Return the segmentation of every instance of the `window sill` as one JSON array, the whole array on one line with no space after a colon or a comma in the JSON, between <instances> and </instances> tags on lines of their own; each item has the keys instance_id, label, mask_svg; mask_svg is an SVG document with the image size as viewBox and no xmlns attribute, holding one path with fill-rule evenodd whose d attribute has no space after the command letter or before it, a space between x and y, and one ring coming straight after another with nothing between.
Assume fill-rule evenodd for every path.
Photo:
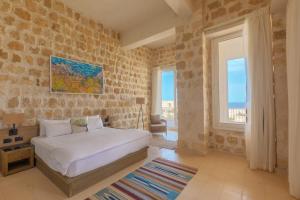
<instances>
[{"instance_id":1,"label":"window sill","mask_svg":"<svg viewBox=\"0 0 300 200\"><path fill-rule=\"evenodd\" d=\"M218 124L214 124L213 128L216 129L221 130L232 131L244 133L245 131L245 126L244 124L232 123L216 123Z\"/></svg>"}]
</instances>

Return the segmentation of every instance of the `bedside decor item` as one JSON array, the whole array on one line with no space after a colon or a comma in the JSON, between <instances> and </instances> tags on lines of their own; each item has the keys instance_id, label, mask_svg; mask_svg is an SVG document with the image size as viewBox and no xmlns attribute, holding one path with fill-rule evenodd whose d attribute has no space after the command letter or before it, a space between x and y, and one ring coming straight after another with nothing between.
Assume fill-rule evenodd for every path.
<instances>
[{"instance_id":1,"label":"bedside decor item","mask_svg":"<svg viewBox=\"0 0 300 200\"><path fill-rule=\"evenodd\" d=\"M52 56L50 58L50 92L57 93L86 94L103 94L104 90L104 86L103 67L98 65L91 64L85 63L78 61Z\"/></svg>"},{"instance_id":2,"label":"bedside decor item","mask_svg":"<svg viewBox=\"0 0 300 200\"><path fill-rule=\"evenodd\" d=\"M72 133L79 133L86 132L87 130L87 116L85 117L81 117L71 118L71 123Z\"/></svg>"},{"instance_id":3,"label":"bedside decor item","mask_svg":"<svg viewBox=\"0 0 300 200\"><path fill-rule=\"evenodd\" d=\"M3 176L6 176L32 168L34 165L34 149L32 145L28 144L20 144L22 145L17 145L0 149L1 163L1 172Z\"/></svg>"},{"instance_id":4,"label":"bedside decor item","mask_svg":"<svg viewBox=\"0 0 300 200\"><path fill-rule=\"evenodd\" d=\"M106 127L110 127L111 125L109 120L109 116L106 116L104 119L103 126Z\"/></svg>"},{"instance_id":5,"label":"bedside decor item","mask_svg":"<svg viewBox=\"0 0 300 200\"><path fill-rule=\"evenodd\" d=\"M141 114L142 125L143 123L143 130L144 128L144 124L143 113L143 109L142 105L145 104L145 98L141 97L137 97L136 100L136 104L140 105L139 114L138 113L137 127L138 129L139 124L140 116Z\"/></svg>"},{"instance_id":6,"label":"bedside decor item","mask_svg":"<svg viewBox=\"0 0 300 200\"><path fill-rule=\"evenodd\" d=\"M32 126L21 126L17 127L18 129L18 135L9 136L9 128L6 128L0 129L0 149L9 147L22 144L29 143L33 137L35 137L39 136L39 127L36 125Z\"/></svg>"},{"instance_id":7,"label":"bedside decor item","mask_svg":"<svg viewBox=\"0 0 300 200\"><path fill-rule=\"evenodd\" d=\"M101 117L103 120L103 126L106 127L110 127L111 126L110 121L109 115L107 115L107 111L105 109L101 111Z\"/></svg>"},{"instance_id":8,"label":"bedside decor item","mask_svg":"<svg viewBox=\"0 0 300 200\"><path fill-rule=\"evenodd\" d=\"M197 173L197 169L192 167L186 166L175 162L160 158L157 158L141 167L135 171L129 174L118 181L98 192L91 197L85 200L110 199L120 199L124 200L139 199L164 200L175 200L193 177Z\"/></svg>"},{"instance_id":9,"label":"bedside decor item","mask_svg":"<svg viewBox=\"0 0 300 200\"><path fill-rule=\"evenodd\" d=\"M3 124L8 125L10 127L9 132L9 136L18 135L18 130L16 126L21 125L24 121L24 113L13 113L9 114L4 114L3 119Z\"/></svg>"}]
</instances>

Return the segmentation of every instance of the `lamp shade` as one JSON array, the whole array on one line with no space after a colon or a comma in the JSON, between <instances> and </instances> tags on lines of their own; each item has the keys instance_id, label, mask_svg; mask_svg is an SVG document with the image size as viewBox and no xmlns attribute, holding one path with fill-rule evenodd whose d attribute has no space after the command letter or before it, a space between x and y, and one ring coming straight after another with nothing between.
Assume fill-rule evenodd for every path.
<instances>
[{"instance_id":1,"label":"lamp shade","mask_svg":"<svg viewBox=\"0 0 300 200\"><path fill-rule=\"evenodd\" d=\"M3 117L3 124L8 125L16 124L19 125L23 123L24 121L24 113L13 113L9 114L4 114Z\"/></svg>"},{"instance_id":2,"label":"lamp shade","mask_svg":"<svg viewBox=\"0 0 300 200\"><path fill-rule=\"evenodd\" d=\"M136 104L145 104L145 98L141 97L137 97L136 100Z\"/></svg>"}]
</instances>

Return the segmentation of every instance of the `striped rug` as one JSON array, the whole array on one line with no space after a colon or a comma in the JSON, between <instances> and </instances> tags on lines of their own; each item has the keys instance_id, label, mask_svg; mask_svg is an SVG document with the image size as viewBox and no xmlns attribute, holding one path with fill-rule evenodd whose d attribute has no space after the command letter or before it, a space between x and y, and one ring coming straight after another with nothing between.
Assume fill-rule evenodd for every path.
<instances>
[{"instance_id":1,"label":"striped rug","mask_svg":"<svg viewBox=\"0 0 300 200\"><path fill-rule=\"evenodd\" d=\"M197 169L171 161L160 158L157 158L142 167L131 173L126 176L120 180L114 183L108 187L98 192L91 197L90 197L85 200L172 200L177 198L180 193L191 179L197 173Z\"/></svg>"}]
</instances>

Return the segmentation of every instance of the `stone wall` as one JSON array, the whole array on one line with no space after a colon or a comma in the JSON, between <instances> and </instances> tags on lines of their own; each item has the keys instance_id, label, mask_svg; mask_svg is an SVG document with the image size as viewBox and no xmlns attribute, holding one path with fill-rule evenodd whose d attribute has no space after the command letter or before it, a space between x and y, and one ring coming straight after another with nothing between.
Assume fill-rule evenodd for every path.
<instances>
[{"instance_id":1,"label":"stone wall","mask_svg":"<svg viewBox=\"0 0 300 200\"><path fill-rule=\"evenodd\" d=\"M206 43L207 48L206 48L208 55L207 55L206 74L208 77L208 82L206 85L205 89L207 96L206 101L208 101L206 110L209 120L209 145L211 148L232 153L240 155L245 155L245 137L243 132L223 130L221 129L215 129L212 125L212 85L211 68L212 70L211 61L211 55L210 43L211 41L207 40ZM267 0L206 0L204 9L205 21L205 26L209 27L220 24L229 20L235 19L250 13L266 5L270 2Z\"/></svg>"},{"instance_id":2,"label":"stone wall","mask_svg":"<svg viewBox=\"0 0 300 200\"><path fill-rule=\"evenodd\" d=\"M178 125L179 137L178 146L179 150L184 149L195 151L198 153L205 154L208 148L208 134L205 130L204 117L204 104L203 97L204 99L203 84L203 52L202 48L203 36L203 18L202 7L199 10L195 12L191 20L176 29L176 60L177 74L178 108Z\"/></svg>"},{"instance_id":3,"label":"stone wall","mask_svg":"<svg viewBox=\"0 0 300 200\"><path fill-rule=\"evenodd\" d=\"M287 168L288 144L288 111L287 88L286 72L285 33L285 13L272 14L273 26L273 42L274 46L273 53L275 87L276 119L276 125L278 141L277 149L278 163L279 167L283 168ZM246 1L233 0L229 1L210 1L206 1L206 19L207 20L206 26L214 25L222 22L223 20L230 19L252 12L254 10L266 5L269 1L248 1L248 5ZM206 89L207 89L208 105L207 112L209 116L210 124L210 142L209 144L212 148L237 154L244 155L245 153L245 140L244 134L240 132L221 130L217 130L212 127L212 118L211 82L208 82ZM211 79L211 55L207 55L207 61L208 71L206 75ZM217 10L224 10L225 7L226 12L218 17L213 14ZM236 9L230 9L230 8L240 4L244 6L236 6ZM210 52L209 44L206 51Z\"/></svg>"},{"instance_id":4,"label":"stone wall","mask_svg":"<svg viewBox=\"0 0 300 200\"><path fill-rule=\"evenodd\" d=\"M286 13L277 13L272 15L273 27L273 56L274 70L275 92L276 123L277 137L277 152L278 168L287 168L288 162L288 105L287 82L287 74L286 51Z\"/></svg>"},{"instance_id":5,"label":"stone wall","mask_svg":"<svg viewBox=\"0 0 300 200\"><path fill-rule=\"evenodd\" d=\"M205 0L204 10L205 26L206 27L208 27L214 25L243 16L259 8L267 5L270 1L271 0Z\"/></svg>"},{"instance_id":6,"label":"stone wall","mask_svg":"<svg viewBox=\"0 0 300 200\"><path fill-rule=\"evenodd\" d=\"M239 155L245 155L245 137L243 132L235 131L231 131L219 129L215 129L213 126L213 122L212 91L212 61L211 44L211 40L206 38L205 41L205 53L204 53L206 61L204 67L205 75L205 100L204 98L205 104L205 114L206 118L207 130L209 133L209 148L221 151L228 152Z\"/></svg>"},{"instance_id":7,"label":"stone wall","mask_svg":"<svg viewBox=\"0 0 300 200\"><path fill-rule=\"evenodd\" d=\"M199 10L195 12L192 18L185 25L177 27L176 50L176 57L178 77L178 102L179 134L179 148L185 148L194 150L201 153L205 153L208 146L215 149L241 155L245 155L245 140L244 133L224 130L217 130L212 127L212 99L211 54L204 55L203 52L210 52L209 42L202 37L204 26L205 28L220 24L226 21L238 18L269 4L269 0L205 0L203 6L200 6ZM286 91L286 76L285 51L284 46L285 42L284 25L284 16L280 15L273 15L274 31L274 51L276 106L276 112L283 114L276 117L277 122L278 148L279 165L284 166L286 162L287 150L287 95L281 91ZM280 107L279 105L285 105Z\"/></svg>"},{"instance_id":8,"label":"stone wall","mask_svg":"<svg viewBox=\"0 0 300 200\"><path fill-rule=\"evenodd\" d=\"M0 7L0 119L4 112L14 112L18 111L25 112L27 125L35 124L37 118L59 119L76 116L99 114L105 109L115 127L135 127L138 107L135 103L135 97L141 96L146 98L146 104L144 108L146 127L148 123L150 110L152 53L152 49L142 48L131 51L120 50L120 40L117 32L105 27L100 23L85 17L56 0L0 0ZM54 55L79 60L85 62L98 64L104 66L105 86L105 95L93 95L83 94L79 95L61 94L49 94L49 55Z\"/></svg>"},{"instance_id":9,"label":"stone wall","mask_svg":"<svg viewBox=\"0 0 300 200\"><path fill-rule=\"evenodd\" d=\"M154 49L153 50L153 66L156 67L171 67L176 65L175 54L175 44L168 44L170 45L166 45L166 46Z\"/></svg>"},{"instance_id":10,"label":"stone wall","mask_svg":"<svg viewBox=\"0 0 300 200\"><path fill-rule=\"evenodd\" d=\"M209 56L202 53L209 47L203 37L203 33L204 27L208 27L239 17L268 4L269 0L206 0L202 5L198 3L199 9L193 15L191 20L188 21L182 26L177 27L176 34L176 52L178 88L178 109L179 131L179 149L182 148L190 149L202 153L206 153L209 146L223 151L227 151L240 154L244 154L245 150L244 146L245 142L243 133L234 132L230 132L222 130L213 130L211 116L212 111L211 107L212 103L211 92L211 72Z\"/></svg>"}]
</instances>

